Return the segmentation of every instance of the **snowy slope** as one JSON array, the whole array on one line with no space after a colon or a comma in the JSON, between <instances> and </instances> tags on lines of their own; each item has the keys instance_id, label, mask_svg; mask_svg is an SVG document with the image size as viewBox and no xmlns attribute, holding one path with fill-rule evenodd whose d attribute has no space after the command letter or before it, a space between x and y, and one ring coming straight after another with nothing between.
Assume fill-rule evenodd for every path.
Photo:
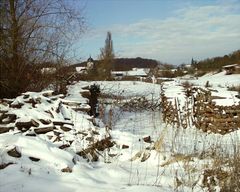
<instances>
[{"instance_id":1,"label":"snowy slope","mask_svg":"<svg viewBox=\"0 0 240 192\"><path fill-rule=\"evenodd\" d=\"M117 106L113 102L106 106L106 116L110 115L107 110L112 109L112 129L110 133L115 146L99 152L99 162L90 162L76 153L85 149L94 142L103 139L108 136L103 123L99 123L100 127L94 125L91 117L84 112L72 110L78 108L89 109L86 98L80 94L87 91L83 88L94 83L99 84L104 94L121 96L123 100L144 96L149 100L159 100L161 91L161 85L141 82L121 81L104 82L79 82L70 86L66 97L51 95L51 92L26 93L13 100L0 103L0 110L7 114L16 114L16 119L7 124L1 123L0 130L3 125L11 129L7 132L0 134L0 166L9 165L0 170L0 192L6 192L21 191L25 192L36 191L56 191L60 192L77 191L108 192L119 191L130 191L134 192L147 191L208 191L202 184L203 170L210 167L213 161L210 154L215 153L233 153L235 143L239 142L240 130L226 135L207 134L193 128L177 129L163 123L161 119L161 113L157 110L153 111L149 110L129 111ZM204 87L207 80L212 85L211 89L218 90L212 93L226 98L219 100L219 104L231 105L240 101L233 96L237 93L227 91L227 85L240 85L240 75L227 76L223 73L202 76L197 80L187 80L195 85ZM181 83L186 80L176 79L173 81L164 83L163 88L170 99L177 97L183 101L185 97ZM34 120L34 124L27 128L20 129L16 127L16 123L24 123ZM55 128L41 134L36 131L51 126ZM15 149L20 157L9 156L8 151ZM10 116L5 118L3 122L8 121ZM21 108L16 108L20 104ZM62 121L62 125L57 124Z\"/></svg>"}]
</instances>

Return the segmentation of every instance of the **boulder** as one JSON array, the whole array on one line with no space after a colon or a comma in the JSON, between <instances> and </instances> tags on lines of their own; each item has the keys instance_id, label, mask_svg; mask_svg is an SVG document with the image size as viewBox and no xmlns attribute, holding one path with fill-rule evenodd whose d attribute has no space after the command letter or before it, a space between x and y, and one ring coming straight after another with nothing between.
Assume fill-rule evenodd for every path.
<instances>
[{"instance_id":1,"label":"boulder","mask_svg":"<svg viewBox=\"0 0 240 192\"><path fill-rule=\"evenodd\" d=\"M37 162L40 160L39 158L31 157L28 158L31 160Z\"/></svg>"},{"instance_id":2,"label":"boulder","mask_svg":"<svg viewBox=\"0 0 240 192\"><path fill-rule=\"evenodd\" d=\"M20 158L21 156L21 154L15 146L14 148L10 150L7 152L9 156L15 157L16 158Z\"/></svg>"},{"instance_id":3,"label":"boulder","mask_svg":"<svg viewBox=\"0 0 240 192\"><path fill-rule=\"evenodd\" d=\"M13 127L4 127L0 125L0 134L8 132L9 130L13 130L15 128Z\"/></svg>"},{"instance_id":4,"label":"boulder","mask_svg":"<svg viewBox=\"0 0 240 192\"><path fill-rule=\"evenodd\" d=\"M46 133L54 130L54 128L55 127L52 126L48 127L38 128L34 129L34 132L37 134L45 134Z\"/></svg>"},{"instance_id":5,"label":"boulder","mask_svg":"<svg viewBox=\"0 0 240 192\"><path fill-rule=\"evenodd\" d=\"M147 143L151 143L152 141L150 136L146 136L148 137L144 137L143 140L143 141Z\"/></svg>"},{"instance_id":6,"label":"boulder","mask_svg":"<svg viewBox=\"0 0 240 192\"><path fill-rule=\"evenodd\" d=\"M62 172L71 173L72 171L73 170L69 167L65 167L67 168L64 168L61 170Z\"/></svg>"},{"instance_id":7,"label":"boulder","mask_svg":"<svg viewBox=\"0 0 240 192\"><path fill-rule=\"evenodd\" d=\"M15 126L20 130L23 130L24 128L28 130L30 127L38 127L39 125L39 123L32 119L32 120L24 122L18 121L20 122L16 122Z\"/></svg>"},{"instance_id":8,"label":"boulder","mask_svg":"<svg viewBox=\"0 0 240 192\"><path fill-rule=\"evenodd\" d=\"M122 145L122 149L126 149L130 147L129 146L124 144Z\"/></svg>"}]
</instances>

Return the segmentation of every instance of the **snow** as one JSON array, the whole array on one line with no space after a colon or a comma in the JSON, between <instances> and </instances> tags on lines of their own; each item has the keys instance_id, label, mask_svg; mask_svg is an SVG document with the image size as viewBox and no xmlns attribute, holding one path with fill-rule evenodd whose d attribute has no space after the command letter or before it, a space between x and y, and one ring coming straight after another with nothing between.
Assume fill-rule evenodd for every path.
<instances>
[{"instance_id":1,"label":"snow","mask_svg":"<svg viewBox=\"0 0 240 192\"><path fill-rule=\"evenodd\" d=\"M198 85L205 86L206 82L209 81L211 86L216 87L224 87L235 86L240 84L240 75L238 74L226 75L226 73L224 70L223 72L217 73L210 73L203 76L197 79L191 81L193 84Z\"/></svg>"},{"instance_id":2,"label":"snow","mask_svg":"<svg viewBox=\"0 0 240 192\"><path fill-rule=\"evenodd\" d=\"M212 160L209 154L213 152L218 153L233 154L235 144L239 145L240 130L224 135L203 133L202 131L190 127L186 129L175 128L162 122L160 109L154 111L148 110L130 111L122 109L119 105L111 102L106 106L104 119L95 119L97 126L92 122L93 118L83 112L73 110L77 107L89 109L88 99L81 96L87 86L94 84L100 85L102 93L109 96L114 95L122 98L122 102L128 101L132 98L144 97L148 100L154 102L159 101L161 90L161 85L134 81L105 81L85 82L81 81L69 86L67 97L53 96L51 91L47 91L38 93L28 92L16 98L11 104L23 104L22 108L14 108L0 102L0 111L7 110L9 114L16 114L17 118L15 123L7 125L15 126L16 122L27 122L33 120L39 123L39 127L32 127L24 132L19 131L16 127L7 133L0 134L0 164L13 163L0 171L0 192L6 192L21 191L25 192L36 191L58 191L62 192L73 191L90 191L94 192L119 191L143 192L148 191L207 191L201 184L203 170L212 165ZM197 79L188 79L188 81L196 86L204 87L208 80L213 90L212 95L224 98L213 100L219 105L230 105L237 104L240 100L235 97L236 93L227 90L227 86L240 85L240 75L227 75L223 72L216 74L208 74ZM100 152L99 162L90 162L75 154L91 144L86 138L91 137L96 141L106 137L105 124L111 119L112 123L110 134L116 144L111 148ZM173 101L177 97L181 105L185 98L184 90L181 85L186 79L175 79L171 81L164 82L163 87L168 98ZM34 129L39 129L51 126L57 121L65 122L70 131L63 131L60 126L56 126L54 130L47 133L34 136L27 135L34 133ZM20 158L10 157L7 152L15 147L21 154ZM151 136L152 142L146 143L143 138ZM48 125L43 124L40 119L48 120L52 123ZM72 169L71 173L60 171L68 167ZM35 107L27 101L31 98L36 102ZM58 148L65 144L70 144L70 147L63 149ZM176 181L178 178L183 184L177 187ZM39 158L39 161L31 161L29 157ZM109 109L112 109L112 117L109 117ZM204 154L204 158L193 154ZM121 147L127 145L126 150ZM95 136L93 132L99 132ZM109 154L113 154L112 158Z\"/></svg>"}]
</instances>

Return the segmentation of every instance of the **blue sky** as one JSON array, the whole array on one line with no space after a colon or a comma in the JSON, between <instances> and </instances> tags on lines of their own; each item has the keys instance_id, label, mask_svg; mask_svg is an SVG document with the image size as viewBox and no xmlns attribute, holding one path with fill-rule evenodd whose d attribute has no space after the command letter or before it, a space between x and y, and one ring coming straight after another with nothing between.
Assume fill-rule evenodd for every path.
<instances>
[{"instance_id":1,"label":"blue sky","mask_svg":"<svg viewBox=\"0 0 240 192\"><path fill-rule=\"evenodd\" d=\"M90 55L96 60L100 52L100 48L104 46L107 31L111 31L113 40L115 55L118 57L140 57L156 59L163 62L174 64L189 63L192 57L198 60L209 57L222 56L240 48L240 0L193 0L195 1L185 0L82 0L81 3L85 4L84 14L87 20L88 30L76 44L76 49L83 61Z\"/></svg>"}]
</instances>

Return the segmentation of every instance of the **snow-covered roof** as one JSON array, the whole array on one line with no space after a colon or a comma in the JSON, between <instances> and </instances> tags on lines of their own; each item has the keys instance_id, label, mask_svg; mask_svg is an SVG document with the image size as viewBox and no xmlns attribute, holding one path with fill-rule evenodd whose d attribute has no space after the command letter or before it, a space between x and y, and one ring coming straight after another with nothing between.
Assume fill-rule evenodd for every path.
<instances>
[{"instance_id":1,"label":"snow-covered roof","mask_svg":"<svg viewBox=\"0 0 240 192\"><path fill-rule=\"evenodd\" d=\"M130 76L147 76L146 72L144 71L128 71L127 75Z\"/></svg>"},{"instance_id":2,"label":"snow-covered roof","mask_svg":"<svg viewBox=\"0 0 240 192\"><path fill-rule=\"evenodd\" d=\"M121 76L119 75L126 76L133 76L140 77L138 76L144 77L142 76L147 76L147 74L149 71L149 69L141 68L133 68L132 70L128 71L112 71L111 74L117 76Z\"/></svg>"},{"instance_id":3,"label":"snow-covered roof","mask_svg":"<svg viewBox=\"0 0 240 192\"><path fill-rule=\"evenodd\" d=\"M240 64L230 64L232 65L227 65L223 66L223 68L227 68L236 67L240 67Z\"/></svg>"},{"instance_id":4,"label":"snow-covered roof","mask_svg":"<svg viewBox=\"0 0 240 192\"><path fill-rule=\"evenodd\" d=\"M50 74L51 73L55 73L56 71L56 67L45 67L41 69L41 73L46 73Z\"/></svg>"},{"instance_id":5,"label":"snow-covered roof","mask_svg":"<svg viewBox=\"0 0 240 192\"><path fill-rule=\"evenodd\" d=\"M79 73L81 73L86 70L86 67L76 67L76 71Z\"/></svg>"},{"instance_id":6,"label":"snow-covered roof","mask_svg":"<svg viewBox=\"0 0 240 192\"><path fill-rule=\"evenodd\" d=\"M146 69L142 68L133 68L133 70L127 72L127 76L147 76L147 74Z\"/></svg>"}]
</instances>

